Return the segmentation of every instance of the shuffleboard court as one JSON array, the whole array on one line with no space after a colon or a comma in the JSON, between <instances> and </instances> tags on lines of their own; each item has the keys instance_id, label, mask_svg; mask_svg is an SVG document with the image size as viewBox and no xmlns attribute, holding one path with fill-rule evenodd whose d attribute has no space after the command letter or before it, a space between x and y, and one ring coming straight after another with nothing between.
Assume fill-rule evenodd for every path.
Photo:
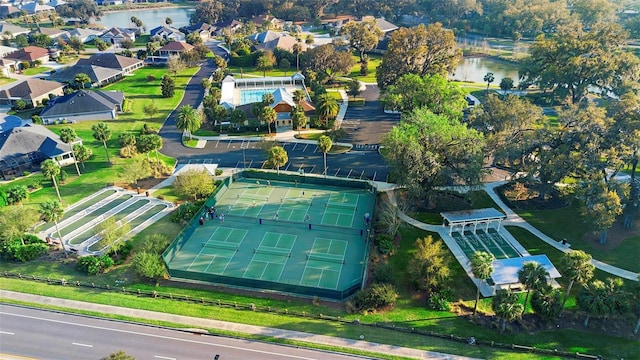
<instances>
[{"instance_id":1,"label":"shuffleboard court","mask_svg":"<svg viewBox=\"0 0 640 360\"><path fill-rule=\"evenodd\" d=\"M269 173L269 178L256 178L257 174L227 180L207 202L201 211L204 221L193 220L165 252L164 257L172 277L297 293L322 297L343 299L359 290L364 277L368 245L369 224L362 221L365 214L373 214L375 196L367 182L334 181L345 186L306 183L305 177L278 179L277 175Z\"/></svg>"}]
</instances>

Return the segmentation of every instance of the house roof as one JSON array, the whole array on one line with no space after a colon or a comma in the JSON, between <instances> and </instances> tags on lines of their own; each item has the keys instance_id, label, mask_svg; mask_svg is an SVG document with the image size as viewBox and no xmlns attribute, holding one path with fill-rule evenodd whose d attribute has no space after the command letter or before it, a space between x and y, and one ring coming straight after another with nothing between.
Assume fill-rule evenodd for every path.
<instances>
[{"instance_id":1,"label":"house roof","mask_svg":"<svg viewBox=\"0 0 640 360\"><path fill-rule=\"evenodd\" d=\"M35 46L28 46L13 53L6 56L7 58L16 60L21 61L34 61L40 59L49 55L49 51L47 49Z\"/></svg>"},{"instance_id":2,"label":"house roof","mask_svg":"<svg viewBox=\"0 0 640 360\"><path fill-rule=\"evenodd\" d=\"M0 133L0 160L18 157L35 152L39 152L50 158L69 152L69 146L61 141L58 135L57 135L43 126L30 124L26 126L13 127L10 131Z\"/></svg>"},{"instance_id":3,"label":"house roof","mask_svg":"<svg viewBox=\"0 0 640 360\"><path fill-rule=\"evenodd\" d=\"M184 33L183 33L179 30L175 28L167 26L160 26L150 30L150 35L151 37L162 34L165 36L172 34L176 34L184 37Z\"/></svg>"},{"instance_id":4,"label":"house roof","mask_svg":"<svg viewBox=\"0 0 640 360\"><path fill-rule=\"evenodd\" d=\"M45 95L51 92L64 87L64 85L54 81L50 81L35 79L31 78L23 81L10 88L0 91L0 98L7 99L11 98L32 99Z\"/></svg>"},{"instance_id":5,"label":"house roof","mask_svg":"<svg viewBox=\"0 0 640 360\"><path fill-rule=\"evenodd\" d=\"M63 39L67 40L71 37L76 37L83 41L88 41L90 37L94 36L98 36L103 32L91 29L76 28L74 29L69 31L62 35Z\"/></svg>"},{"instance_id":6,"label":"house roof","mask_svg":"<svg viewBox=\"0 0 640 360\"><path fill-rule=\"evenodd\" d=\"M46 4L53 7L56 7L62 5L67 4L67 2L63 0L51 0Z\"/></svg>"},{"instance_id":7,"label":"house roof","mask_svg":"<svg viewBox=\"0 0 640 360\"><path fill-rule=\"evenodd\" d=\"M291 106L295 106L295 103L291 94L287 93L285 89L281 88L277 88L272 94L274 98L274 100L270 105L272 108L279 104L284 103L285 103Z\"/></svg>"},{"instance_id":8,"label":"house roof","mask_svg":"<svg viewBox=\"0 0 640 360\"><path fill-rule=\"evenodd\" d=\"M20 5L20 9L26 11L31 14L34 14L39 12L48 11L54 10L55 8L51 6L47 5L42 5L37 2L31 2L27 3L24 3L21 7Z\"/></svg>"},{"instance_id":9,"label":"house roof","mask_svg":"<svg viewBox=\"0 0 640 360\"><path fill-rule=\"evenodd\" d=\"M5 46L0 46L0 58L5 56L6 55L14 52L18 50L17 48Z\"/></svg>"},{"instance_id":10,"label":"house roof","mask_svg":"<svg viewBox=\"0 0 640 360\"><path fill-rule=\"evenodd\" d=\"M78 64L65 68L57 72L50 75L49 78L57 81L73 83L75 76L79 73L84 73L88 75L92 83L99 83L105 81L110 78L121 74L121 70L86 64Z\"/></svg>"},{"instance_id":11,"label":"house roof","mask_svg":"<svg viewBox=\"0 0 640 360\"><path fill-rule=\"evenodd\" d=\"M132 66L144 62L138 59L117 55L113 53L94 53L90 58L86 59L81 59L76 63L79 65L91 65L114 69L123 70Z\"/></svg>"},{"instance_id":12,"label":"house roof","mask_svg":"<svg viewBox=\"0 0 640 360\"><path fill-rule=\"evenodd\" d=\"M260 47L265 50L269 50L273 51L276 48L278 48L286 50L291 51L296 43L299 43L301 46L304 52L307 48L307 44L303 42L298 42L296 38L292 36L288 35L284 35L264 43Z\"/></svg>"},{"instance_id":13,"label":"house roof","mask_svg":"<svg viewBox=\"0 0 640 360\"><path fill-rule=\"evenodd\" d=\"M4 5L0 5L0 16L4 16L4 17L13 15L14 14L19 13L20 11L18 8L11 5L3 4Z\"/></svg>"},{"instance_id":14,"label":"house roof","mask_svg":"<svg viewBox=\"0 0 640 360\"><path fill-rule=\"evenodd\" d=\"M277 39L277 38L285 35L284 33L276 32L269 30L263 32L254 34L249 36L249 40L257 42L263 44L269 41L271 41Z\"/></svg>"},{"instance_id":15,"label":"house roof","mask_svg":"<svg viewBox=\"0 0 640 360\"><path fill-rule=\"evenodd\" d=\"M182 27L183 28L179 29L188 34L188 33L206 31L212 32L210 31L214 31L218 28L215 26L213 26L207 23L202 22L200 23L188 26Z\"/></svg>"},{"instance_id":16,"label":"house roof","mask_svg":"<svg viewBox=\"0 0 640 360\"><path fill-rule=\"evenodd\" d=\"M11 24L4 22L0 22L0 34L3 34L8 31L9 32L15 36L19 34L28 34L31 30L27 29Z\"/></svg>"},{"instance_id":17,"label":"house roof","mask_svg":"<svg viewBox=\"0 0 640 360\"><path fill-rule=\"evenodd\" d=\"M383 18L377 18L376 17L375 22L378 28L384 33L385 33L399 29L399 27L387 21Z\"/></svg>"},{"instance_id":18,"label":"house roof","mask_svg":"<svg viewBox=\"0 0 640 360\"><path fill-rule=\"evenodd\" d=\"M124 28L114 27L104 32L99 36L102 37L104 36L109 37L117 37L129 39L133 39L135 38L135 34L133 30L126 29Z\"/></svg>"},{"instance_id":19,"label":"house roof","mask_svg":"<svg viewBox=\"0 0 640 360\"><path fill-rule=\"evenodd\" d=\"M195 47L185 42L174 41L168 43L164 46L159 49L158 51L172 51L185 52L189 51Z\"/></svg>"},{"instance_id":20,"label":"house roof","mask_svg":"<svg viewBox=\"0 0 640 360\"><path fill-rule=\"evenodd\" d=\"M102 112L113 111L116 105L122 105L124 98L124 94L119 91L106 91L98 90L94 91L88 90L80 90L70 94L53 99L45 109L41 112L40 116L44 118L60 117L62 118L75 115Z\"/></svg>"},{"instance_id":21,"label":"house roof","mask_svg":"<svg viewBox=\"0 0 640 360\"><path fill-rule=\"evenodd\" d=\"M11 115L7 116L3 117L5 118L0 118L0 133L2 133L10 130L16 127L22 126L23 120L19 117L14 115Z\"/></svg>"},{"instance_id":22,"label":"house roof","mask_svg":"<svg viewBox=\"0 0 640 360\"><path fill-rule=\"evenodd\" d=\"M47 28L41 27L39 28L38 29L38 33L47 35L48 36L54 38L56 38L63 35L67 33L68 32L63 30L52 28Z\"/></svg>"}]
</instances>

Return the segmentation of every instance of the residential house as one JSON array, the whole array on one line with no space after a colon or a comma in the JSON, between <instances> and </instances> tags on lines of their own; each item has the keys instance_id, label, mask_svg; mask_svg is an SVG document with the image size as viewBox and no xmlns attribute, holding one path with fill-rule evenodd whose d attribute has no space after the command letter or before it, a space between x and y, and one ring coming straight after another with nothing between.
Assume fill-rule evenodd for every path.
<instances>
[{"instance_id":1,"label":"residential house","mask_svg":"<svg viewBox=\"0 0 640 360\"><path fill-rule=\"evenodd\" d=\"M0 103L11 105L14 105L17 100L24 100L29 105L34 107L42 104L44 99L48 99L52 96L60 96L64 94L64 85L57 82L30 78L19 83L7 89L0 90Z\"/></svg>"},{"instance_id":2,"label":"residential house","mask_svg":"<svg viewBox=\"0 0 640 360\"><path fill-rule=\"evenodd\" d=\"M27 46L27 47L20 49L17 51L7 55L4 57L7 59L13 60L19 63L24 62L28 62L31 66L35 66L37 61L40 61L40 63L44 63L49 61L49 50L47 49L35 46Z\"/></svg>"},{"instance_id":3,"label":"residential house","mask_svg":"<svg viewBox=\"0 0 640 360\"><path fill-rule=\"evenodd\" d=\"M37 171L40 163L47 159L55 159L61 166L72 164L73 162L71 147L67 144L61 141L60 137L42 125L26 124L19 118L15 116L10 116L0 120L0 177L4 180L9 180L15 177L22 176L25 171ZM81 143L80 139L75 143Z\"/></svg>"},{"instance_id":4,"label":"residential house","mask_svg":"<svg viewBox=\"0 0 640 360\"><path fill-rule=\"evenodd\" d=\"M308 45L303 42L299 42L298 39L292 36L286 34L275 39L268 41L256 46L258 48L267 51L273 51L278 48L292 52L295 44L300 44L302 51L306 51Z\"/></svg>"},{"instance_id":5,"label":"residential house","mask_svg":"<svg viewBox=\"0 0 640 360\"><path fill-rule=\"evenodd\" d=\"M168 26L160 26L155 28L150 31L150 36L152 39L156 38L160 38L169 41L185 41L185 34L179 30Z\"/></svg>"},{"instance_id":6,"label":"residential house","mask_svg":"<svg viewBox=\"0 0 640 360\"><path fill-rule=\"evenodd\" d=\"M45 4L53 7L55 7L54 8L61 5L67 4L67 2L63 0L51 0Z\"/></svg>"},{"instance_id":7,"label":"residential house","mask_svg":"<svg viewBox=\"0 0 640 360\"><path fill-rule=\"evenodd\" d=\"M12 60L6 59L0 59L0 74L1 76L10 78L12 73L15 72L16 68L16 62Z\"/></svg>"},{"instance_id":8,"label":"residential house","mask_svg":"<svg viewBox=\"0 0 640 360\"><path fill-rule=\"evenodd\" d=\"M44 34L48 36L54 40L56 42L58 38L69 34L66 30L63 30L55 28L49 28L39 27L37 31L40 34Z\"/></svg>"},{"instance_id":9,"label":"residential house","mask_svg":"<svg viewBox=\"0 0 640 360\"><path fill-rule=\"evenodd\" d=\"M223 36L229 34L233 35L242 28L244 24L238 20L231 20L229 21L222 21L218 22L214 25L215 29L215 36Z\"/></svg>"},{"instance_id":10,"label":"residential house","mask_svg":"<svg viewBox=\"0 0 640 360\"><path fill-rule=\"evenodd\" d=\"M84 43L86 43L93 40L101 34L102 34L102 31L95 30L91 29L76 28L69 31L65 34L61 36L63 40L68 41L71 37L75 37L79 39Z\"/></svg>"},{"instance_id":11,"label":"residential house","mask_svg":"<svg viewBox=\"0 0 640 360\"><path fill-rule=\"evenodd\" d=\"M248 35L248 39L257 44L263 44L265 43L276 39L287 34L281 32L277 32L269 30L262 32L253 34L249 36Z\"/></svg>"},{"instance_id":12,"label":"residential house","mask_svg":"<svg viewBox=\"0 0 640 360\"><path fill-rule=\"evenodd\" d=\"M169 42L164 46L159 49L158 50L159 57L163 57L167 58L171 56L178 56L193 49L193 46L185 42Z\"/></svg>"},{"instance_id":13,"label":"residential house","mask_svg":"<svg viewBox=\"0 0 640 360\"><path fill-rule=\"evenodd\" d=\"M124 93L119 91L85 90L80 90L73 93L52 100L46 108L41 112L40 116L45 124L52 123L64 120L71 122L75 122L87 120L111 120L116 119L118 113L122 112L122 109L125 98Z\"/></svg>"},{"instance_id":14,"label":"residential house","mask_svg":"<svg viewBox=\"0 0 640 360\"><path fill-rule=\"evenodd\" d=\"M91 80L91 86L102 86L116 81L144 65L143 61L138 59L121 56L113 53L96 53L87 59L81 59L74 65L51 74L49 78L57 81L71 84L75 82L75 76L79 73L87 74Z\"/></svg>"},{"instance_id":15,"label":"residential house","mask_svg":"<svg viewBox=\"0 0 640 360\"><path fill-rule=\"evenodd\" d=\"M17 51L18 49L13 47L3 46L0 45L0 58L4 58L8 55Z\"/></svg>"},{"instance_id":16,"label":"residential house","mask_svg":"<svg viewBox=\"0 0 640 360\"><path fill-rule=\"evenodd\" d=\"M10 39L15 37L19 35L28 35L31 31L30 29L26 29L0 20L0 36L4 39Z\"/></svg>"},{"instance_id":17,"label":"residential house","mask_svg":"<svg viewBox=\"0 0 640 360\"><path fill-rule=\"evenodd\" d=\"M252 18L251 21L255 24L258 29L264 27L268 29L283 29L285 21L281 20L269 15L260 15Z\"/></svg>"},{"instance_id":18,"label":"residential house","mask_svg":"<svg viewBox=\"0 0 640 360\"><path fill-rule=\"evenodd\" d=\"M123 75L131 73L135 70L144 66L143 61L135 58L131 58L111 53L96 53L87 59L81 59L76 63L79 65L90 65L104 67L121 71Z\"/></svg>"},{"instance_id":19,"label":"residential house","mask_svg":"<svg viewBox=\"0 0 640 360\"><path fill-rule=\"evenodd\" d=\"M136 35L135 29L129 29L125 28L113 27L100 35L99 38L103 41L110 44L120 44L121 42L126 40L135 41Z\"/></svg>"},{"instance_id":20,"label":"residential house","mask_svg":"<svg viewBox=\"0 0 640 360\"><path fill-rule=\"evenodd\" d=\"M11 18L16 17L20 15L20 10L16 7L9 4L3 4L1 5L0 6L0 18Z\"/></svg>"},{"instance_id":21,"label":"residential house","mask_svg":"<svg viewBox=\"0 0 640 360\"><path fill-rule=\"evenodd\" d=\"M56 9L52 6L41 4L38 1L34 2L23 3L19 8L21 11L25 11L29 14L38 14L43 13L52 12Z\"/></svg>"},{"instance_id":22,"label":"residential house","mask_svg":"<svg viewBox=\"0 0 640 360\"><path fill-rule=\"evenodd\" d=\"M198 23L198 24L187 26L180 29L185 34L197 33L203 41L208 41L216 36L216 32L218 28L207 23Z\"/></svg>"},{"instance_id":23,"label":"residential house","mask_svg":"<svg viewBox=\"0 0 640 360\"><path fill-rule=\"evenodd\" d=\"M70 67L67 67L53 73L49 77L49 79L68 84L74 84L76 75L82 73L87 75L91 81L88 87L100 87L115 82L123 77L122 70L90 65L79 65L77 64Z\"/></svg>"}]
</instances>

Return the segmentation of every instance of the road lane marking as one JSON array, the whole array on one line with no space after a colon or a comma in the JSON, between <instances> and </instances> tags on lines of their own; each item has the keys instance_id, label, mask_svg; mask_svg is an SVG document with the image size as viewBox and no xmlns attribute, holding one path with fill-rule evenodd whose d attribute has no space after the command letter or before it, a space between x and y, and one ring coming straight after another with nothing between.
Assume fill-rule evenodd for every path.
<instances>
[{"instance_id":1,"label":"road lane marking","mask_svg":"<svg viewBox=\"0 0 640 360\"><path fill-rule=\"evenodd\" d=\"M162 356L158 355L154 355L155 358L170 360L176 360L176 358Z\"/></svg>"},{"instance_id":2,"label":"road lane marking","mask_svg":"<svg viewBox=\"0 0 640 360\"><path fill-rule=\"evenodd\" d=\"M238 350L247 352L279 356L282 358L291 358L305 360L316 360L316 358L310 358L296 355L292 355L285 353L286 349L280 352L252 349L242 346L225 345L221 344L175 337L162 335L153 334L130 330L125 330L94 325L82 324L75 322L51 319L40 317L10 313L0 311L0 315L4 315L38 320L86 328L130 334L154 338L178 341L180 342L210 346ZM139 324L134 324L137 326L145 327L145 325ZM74 343L72 344L81 346L83 345ZM93 347L91 344L87 346Z\"/></svg>"},{"instance_id":3,"label":"road lane marking","mask_svg":"<svg viewBox=\"0 0 640 360\"><path fill-rule=\"evenodd\" d=\"M0 334L13 335L14 335L16 334L12 332L0 331Z\"/></svg>"},{"instance_id":4,"label":"road lane marking","mask_svg":"<svg viewBox=\"0 0 640 360\"><path fill-rule=\"evenodd\" d=\"M78 343L73 342L72 344L75 345L85 347L91 347L92 349L93 345Z\"/></svg>"}]
</instances>

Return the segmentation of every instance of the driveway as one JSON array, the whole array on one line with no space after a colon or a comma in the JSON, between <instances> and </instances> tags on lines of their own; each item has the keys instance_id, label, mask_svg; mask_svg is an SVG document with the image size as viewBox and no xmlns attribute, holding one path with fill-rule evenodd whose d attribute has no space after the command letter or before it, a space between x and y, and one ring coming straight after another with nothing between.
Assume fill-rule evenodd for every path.
<instances>
[{"instance_id":1,"label":"driveway","mask_svg":"<svg viewBox=\"0 0 640 360\"><path fill-rule=\"evenodd\" d=\"M386 114L383 110L382 105L379 100L379 89L377 85L367 85L366 90L359 95L365 99L365 106L349 106L342 124L342 128L346 131L346 137L340 141L352 143L357 148L367 149L372 148L375 150L378 146L370 146L380 144L383 136L389 132L391 128L399 122L400 118L399 114Z\"/></svg>"}]
</instances>

